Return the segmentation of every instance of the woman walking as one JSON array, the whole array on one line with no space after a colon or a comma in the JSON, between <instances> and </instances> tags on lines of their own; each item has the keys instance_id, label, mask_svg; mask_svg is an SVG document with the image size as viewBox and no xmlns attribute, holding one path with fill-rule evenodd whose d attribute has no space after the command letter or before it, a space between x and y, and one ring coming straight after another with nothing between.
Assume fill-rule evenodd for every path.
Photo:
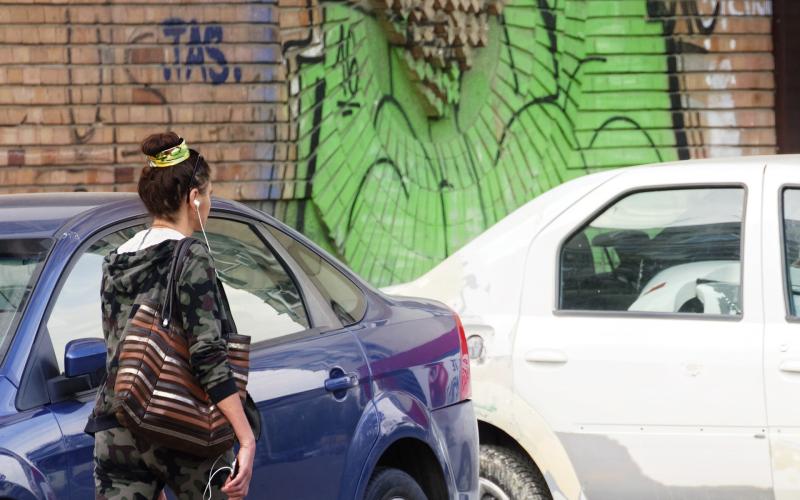
<instances>
[{"instance_id":1,"label":"woman walking","mask_svg":"<svg viewBox=\"0 0 800 500\"><path fill-rule=\"evenodd\" d=\"M233 448L216 457L204 458L153 442L121 425L115 416L114 383L104 384L85 431L95 435L94 472L97 499L156 499L166 484L180 499L223 498L242 499L248 492L255 452L255 438L247 419L228 358L226 338L222 331L222 322L229 311L218 289L212 258L206 246L197 241L190 244L181 272L176 274L175 286L178 312L174 316L188 338L190 367L196 380L231 425L241 448L234 461ZM163 303L166 292L166 279L178 241L201 229L208 218L212 190L209 165L197 151L189 149L183 140L174 133L158 133L146 138L140 146L148 161L139 178L138 192L153 220L150 227L138 233L104 260L101 298L104 336L106 341L108 379L113 381L117 370L116 356L121 334L131 316L133 305L146 297L153 303Z\"/></svg>"}]
</instances>

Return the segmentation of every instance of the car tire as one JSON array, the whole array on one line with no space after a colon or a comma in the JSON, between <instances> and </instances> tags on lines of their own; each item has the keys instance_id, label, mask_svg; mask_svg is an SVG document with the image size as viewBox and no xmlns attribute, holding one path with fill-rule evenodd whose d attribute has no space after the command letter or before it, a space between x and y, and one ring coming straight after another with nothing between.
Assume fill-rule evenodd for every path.
<instances>
[{"instance_id":1,"label":"car tire","mask_svg":"<svg viewBox=\"0 0 800 500\"><path fill-rule=\"evenodd\" d=\"M417 482L408 474L401 470L392 468L381 468L376 471L370 480L367 487L365 495L365 500L428 500L424 492Z\"/></svg>"},{"instance_id":2,"label":"car tire","mask_svg":"<svg viewBox=\"0 0 800 500\"><path fill-rule=\"evenodd\" d=\"M551 495L544 479L532 461L518 452L504 447L493 445L480 445L480 500L553 500Z\"/></svg>"}]
</instances>

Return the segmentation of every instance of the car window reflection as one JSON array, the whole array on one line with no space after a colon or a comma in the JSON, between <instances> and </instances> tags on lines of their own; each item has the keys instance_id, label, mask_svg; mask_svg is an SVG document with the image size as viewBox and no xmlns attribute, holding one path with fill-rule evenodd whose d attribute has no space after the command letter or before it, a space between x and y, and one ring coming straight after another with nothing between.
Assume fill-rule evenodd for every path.
<instances>
[{"instance_id":1,"label":"car window reflection","mask_svg":"<svg viewBox=\"0 0 800 500\"><path fill-rule=\"evenodd\" d=\"M566 310L581 310L736 315L741 315L741 233L744 204L744 190L740 188L693 188L640 192L629 195L614 203L564 243L561 254L560 307Z\"/></svg>"}]
</instances>

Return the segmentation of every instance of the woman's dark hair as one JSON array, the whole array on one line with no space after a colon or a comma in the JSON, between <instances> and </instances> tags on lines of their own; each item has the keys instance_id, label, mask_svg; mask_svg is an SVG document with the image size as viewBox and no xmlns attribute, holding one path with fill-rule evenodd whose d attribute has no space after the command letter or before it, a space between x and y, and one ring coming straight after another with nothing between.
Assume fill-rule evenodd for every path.
<instances>
[{"instance_id":1,"label":"woman's dark hair","mask_svg":"<svg viewBox=\"0 0 800 500\"><path fill-rule=\"evenodd\" d=\"M138 184L138 193L150 214L174 222L175 215L182 203L186 202L191 189L197 187L203 194L207 188L210 175L210 168L206 161L196 150L191 149L189 158L175 165L168 167L152 167L148 164L142 169ZM174 132L152 134L141 142L141 150L145 155L152 156L170 148L180 145L182 139Z\"/></svg>"}]
</instances>

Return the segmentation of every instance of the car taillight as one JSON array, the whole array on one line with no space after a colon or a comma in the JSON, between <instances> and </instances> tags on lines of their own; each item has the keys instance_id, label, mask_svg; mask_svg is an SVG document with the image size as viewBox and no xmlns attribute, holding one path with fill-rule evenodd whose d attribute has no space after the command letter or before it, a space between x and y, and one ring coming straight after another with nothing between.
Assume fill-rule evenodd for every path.
<instances>
[{"instance_id":1,"label":"car taillight","mask_svg":"<svg viewBox=\"0 0 800 500\"><path fill-rule=\"evenodd\" d=\"M459 398L461 401L466 400L471 398L471 383L470 360L467 341L463 325L458 315L454 312L454 316L459 334L460 352L460 376L459 381L460 385L459 390Z\"/></svg>"}]
</instances>

